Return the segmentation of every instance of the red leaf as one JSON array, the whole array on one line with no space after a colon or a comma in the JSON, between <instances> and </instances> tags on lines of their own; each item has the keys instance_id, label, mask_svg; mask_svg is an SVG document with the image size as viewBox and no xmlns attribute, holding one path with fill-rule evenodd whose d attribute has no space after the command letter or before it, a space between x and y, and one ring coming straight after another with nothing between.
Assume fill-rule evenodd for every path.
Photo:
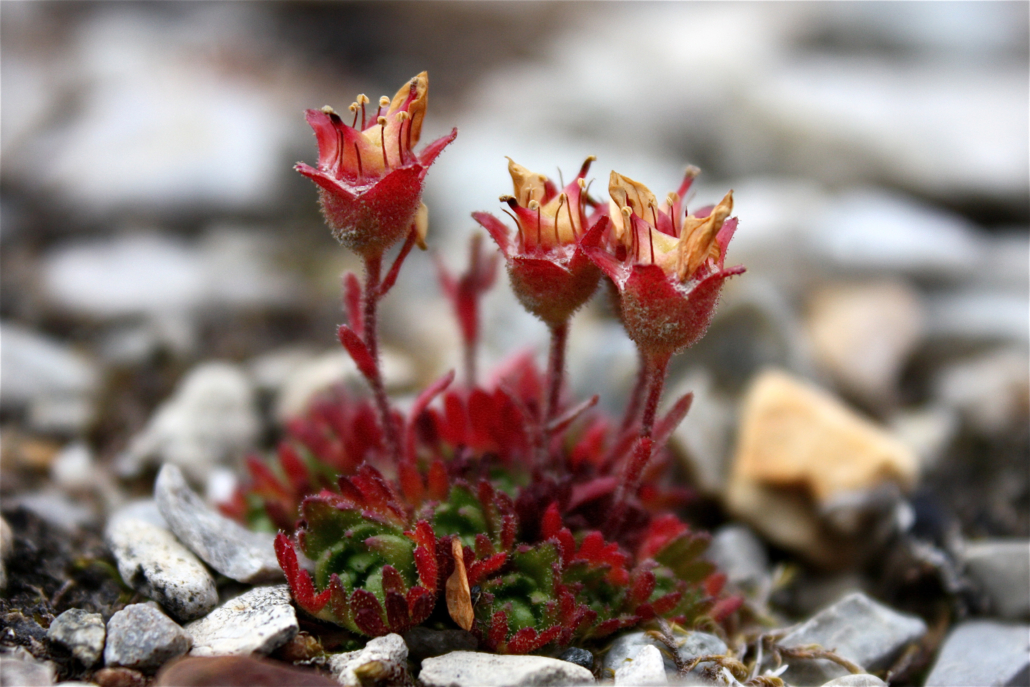
<instances>
[{"instance_id":1,"label":"red leaf","mask_svg":"<svg viewBox=\"0 0 1030 687\"><path fill-rule=\"evenodd\" d=\"M659 446L663 446L676 428L685 417L690 409L693 399L693 392L688 392L679 398L667 414L655 425L653 433L655 444Z\"/></svg>"},{"instance_id":2,"label":"red leaf","mask_svg":"<svg viewBox=\"0 0 1030 687\"><path fill-rule=\"evenodd\" d=\"M404 533L415 542L416 546L413 554L421 585L429 590L435 591L437 587L438 568L435 554L436 544L436 538L432 528L428 521L420 520L416 525L414 531Z\"/></svg>"},{"instance_id":3,"label":"red leaf","mask_svg":"<svg viewBox=\"0 0 1030 687\"><path fill-rule=\"evenodd\" d=\"M657 615L664 616L673 610L679 602L682 597L682 592L671 592L654 601L651 605L654 611Z\"/></svg>"},{"instance_id":4,"label":"red leaf","mask_svg":"<svg viewBox=\"0 0 1030 687\"><path fill-rule=\"evenodd\" d=\"M417 506L421 504L425 496L425 487L421 475L416 467L411 463L406 462L398 465L398 480L401 486L401 489L406 501L412 505Z\"/></svg>"},{"instance_id":5,"label":"red leaf","mask_svg":"<svg viewBox=\"0 0 1030 687\"><path fill-rule=\"evenodd\" d=\"M275 539L274 548L280 566L283 570L295 599L302 608L312 614L317 614L329 600L330 590L326 589L316 596L314 590L314 585L308 572L299 568L297 557L292 543L281 531Z\"/></svg>"},{"instance_id":6,"label":"red leaf","mask_svg":"<svg viewBox=\"0 0 1030 687\"><path fill-rule=\"evenodd\" d=\"M409 615L409 607L406 599L404 595L395 591L389 590L385 592L385 602L387 619L391 631L396 632L400 632L405 630L412 625Z\"/></svg>"},{"instance_id":7,"label":"red leaf","mask_svg":"<svg viewBox=\"0 0 1030 687\"><path fill-rule=\"evenodd\" d=\"M501 568L505 563L507 559L507 552L500 552L485 559L477 560L468 568L468 580L470 585L476 585Z\"/></svg>"},{"instance_id":8,"label":"red leaf","mask_svg":"<svg viewBox=\"0 0 1030 687\"><path fill-rule=\"evenodd\" d=\"M365 344L357 334L346 325L340 325L338 329L338 336L342 346L346 349L361 373L368 380L376 379L377 373L377 364Z\"/></svg>"},{"instance_id":9,"label":"red leaf","mask_svg":"<svg viewBox=\"0 0 1030 687\"><path fill-rule=\"evenodd\" d=\"M407 460L412 463L416 460L415 449L416 428L418 419L429 404L452 383L455 377L455 371L451 370L418 395L409 413L409 419L406 425L406 439L405 443Z\"/></svg>"},{"instance_id":10,"label":"red leaf","mask_svg":"<svg viewBox=\"0 0 1030 687\"><path fill-rule=\"evenodd\" d=\"M439 501L445 500L449 491L449 479L446 472L446 469L442 461L436 460L430 466L428 474L428 490L430 498Z\"/></svg>"},{"instance_id":11,"label":"red leaf","mask_svg":"<svg viewBox=\"0 0 1030 687\"><path fill-rule=\"evenodd\" d=\"M507 636L509 627L506 613L503 611L498 611L493 614L488 635L488 639L489 647L495 650L501 646Z\"/></svg>"},{"instance_id":12,"label":"red leaf","mask_svg":"<svg viewBox=\"0 0 1030 687\"><path fill-rule=\"evenodd\" d=\"M389 633L389 629L382 620L383 610L378 600L370 591L358 588L351 594L350 605L353 610L355 623L364 634L374 637L381 636Z\"/></svg>"},{"instance_id":13,"label":"red leaf","mask_svg":"<svg viewBox=\"0 0 1030 687\"><path fill-rule=\"evenodd\" d=\"M399 572L391 565L388 564L383 566L382 573L382 582L384 591L390 591L402 594L406 591L407 586Z\"/></svg>"},{"instance_id":14,"label":"red leaf","mask_svg":"<svg viewBox=\"0 0 1030 687\"><path fill-rule=\"evenodd\" d=\"M543 539L549 539L556 536L562 527L562 520L558 508L557 502L552 502L545 511L541 523L541 535Z\"/></svg>"},{"instance_id":15,"label":"red leaf","mask_svg":"<svg viewBox=\"0 0 1030 687\"><path fill-rule=\"evenodd\" d=\"M436 598L435 594L423 587L417 586L409 590L407 597L410 618L413 625L422 624L430 615L434 607Z\"/></svg>"}]
</instances>

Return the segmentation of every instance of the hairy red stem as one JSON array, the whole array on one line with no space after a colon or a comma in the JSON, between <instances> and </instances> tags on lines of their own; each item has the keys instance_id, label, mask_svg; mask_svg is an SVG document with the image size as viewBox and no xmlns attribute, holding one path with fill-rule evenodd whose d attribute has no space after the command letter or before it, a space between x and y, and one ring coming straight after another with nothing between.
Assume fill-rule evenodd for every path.
<instances>
[{"instance_id":1,"label":"hairy red stem","mask_svg":"<svg viewBox=\"0 0 1030 687\"><path fill-rule=\"evenodd\" d=\"M365 376L373 392L388 453L399 465L401 457L400 431L395 424L382 377L382 372L378 352L377 306L381 296L380 287L380 277L382 262L382 255L365 258L365 279L363 325L364 342L374 362L374 374Z\"/></svg>"},{"instance_id":2,"label":"hairy red stem","mask_svg":"<svg viewBox=\"0 0 1030 687\"><path fill-rule=\"evenodd\" d=\"M628 499L638 491L644 470L654 451L652 434L671 355L667 353L648 355L642 352L642 367L646 369L646 374L650 381L642 418L639 437L627 462L613 498L612 510L604 529L606 536L613 538L617 537L625 519Z\"/></svg>"}]
</instances>

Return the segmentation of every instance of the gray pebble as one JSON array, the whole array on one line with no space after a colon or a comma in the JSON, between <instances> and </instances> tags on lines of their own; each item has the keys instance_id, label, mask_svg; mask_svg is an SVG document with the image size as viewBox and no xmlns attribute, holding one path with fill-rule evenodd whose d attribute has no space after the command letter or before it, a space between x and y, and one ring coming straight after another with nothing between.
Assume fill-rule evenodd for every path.
<instances>
[{"instance_id":1,"label":"gray pebble","mask_svg":"<svg viewBox=\"0 0 1030 687\"><path fill-rule=\"evenodd\" d=\"M887 687L887 683L873 675L864 673L858 674L848 674L834 679L821 686L823 687Z\"/></svg>"},{"instance_id":2,"label":"gray pebble","mask_svg":"<svg viewBox=\"0 0 1030 687\"><path fill-rule=\"evenodd\" d=\"M594 683L594 678L589 670L565 661L535 655L499 655L477 652L456 651L439 657L428 658L423 662L418 681L425 687L542 687L550 685L564 685Z\"/></svg>"},{"instance_id":3,"label":"gray pebble","mask_svg":"<svg viewBox=\"0 0 1030 687\"><path fill-rule=\"evenodd\" d=\"M254 653L267 654L286 643L298 633L299 627L287 585L257 587L227 601L203 618L187 625L185 629L192 639L192 656L243 655Z\"/></svg>"},{"instance_id":4,"label":"gray pebble","mask_svg":"<svg viewBox=\"0 0 1030 687\"><path fill-rule=\"evenodd\" d=\"M1003 540L993 539L968 544L962 556L968 574L984 592L990 600L992 613L1001 618L1016 620L1030 619L1030 540L1024 539Z\"/></svg>"},{"instance_id":5,"label":"gray pebble","mask_svg":"<svg viewBox=\"0 0 1030 687\"><path fill-rule=\"evenodd\" d=\"M663 655L666 674L676 675L677 671L676 663L669 653L669 649L663 644L644 632L634 632L619 637L610 647L603 659L603 668L606 675L615 674L623 664L635 659L640 650L645 646L653 646ZM683 662L688 662L700 656L727 654L728 646L717 636L701 632L687 632L676 636L678 658ZM695 667L692 673L698 674L704 664Z\"/></svg>"},{"instance_id":6,"label":"gray pebble","mask_svg":"<svg viewBox=\"0 0 1030 687\"><path fill-rule=\"evenodd\" d=\"M934 665L925 683L925 687L1020 687L1030 684L1030 625L977 620L963 622L952 628L941 649Z\"/></svg>"},{"instance_id":7,"label":"gray pebble","mask_svg":"<svg viewBox=\"0 0 1030 687\"><path fill-rule=\"evenodd\" d=\"M158 668L168 661L184 654L189 650L191 643L190 637L182 628L151 604L133 604L116 613L108 622L106 647L104 651L104 660L108 666L120 666L147 672Z\"/></svg>"},{"instance_id":8,"label":"gray pebble","mask_svg":"<svg viewBox=\"0 0 1030 687\"><path fill-rule=\"evenodd\" d=\"M592 671L594 662L594 657L592 653L585 649L577 647L570 647L561 653L558 657L559 659L573 663Z\"/></svg>"},{"instance_id":9,"label":"gray pebble","mask_svg":"<svg viewBox=\"0 0 1030 687\"><path fill-rule=\"evenodd\" d=\"M69 609L57 617L50 625L47 632L48 639L65 647L71 651L72 655L88 668L96 664L103 653L106 635L106 630L102 615L95 613L90 613L81 609Z\"/></svg>"},{"instance_id":10,"label":"gray pebble","mask_svg":"<svg viewBox=\"0 0 1030 687\"><path fill-rule=\"evenodd\" d=\"M166 464L161 468L155 483L155 497L160 511L172 531L186 546L217 571L234 580L247 583L282 580L283 576L274 552L272 534L250 531L208 507L198 495L189 488L180 469L173 464Z\"/></svg>"},{"instance_id":11,"label":"gray pebble","mask_svg":"<svg viewBox=\"0 0 1030 687\"><path fill-rule=\"evenodd\" d=\"M921 638L927 631L925 623L917 617L900 614L860 593L852 593L799 626L780 641L783 647L800 647L817 643L868 670L887 668L891 662L905 646ZM821 684L848 673L838 664L822 659L795 660L781 677L788 683L802 685Z\"/></svg>"},{"instance_id":12,"label":"gray pebble","mask_svg":"<svg viewBox=\"0 0 1030 687\"><path fill-rule=\"evenodd\" d=\"M656 646L646 645L641 648L634 658L623 662L615 672L614 679L616 685L634 686L639 685L664 685L668 683L663 656Z\"/></svg>"},{"instance_id":13,"label":"gray pebble","mask_svg":"<svg viewBox=\"0 0 1030 687\"><path fill-rule=\"evenodd\" d=\"M48 687L55 683L55 669L52 662L40 662L21 646L0 654L0 684L15 687Z\"/></svg>"},{"instance_id":14,"label":"gray pebble","mask_svg":"<svg viewBox=\"0 0 1030 687\"><path fill-rule=\"evenodd\" d=\"M372 639L361 650L334 655L329 658L329 667L336 680L347 687L362 687L363 683L372 682L390 684L407 684L407 666L408 648L399 634L389 634Z\"/></svg>"},{"instance_id":15,"label":"gray pebble","mask_svg":"<svg viewBox=\"0 0 1030 687\"><path fill-rule=\"evenodd\" d=\"M214 579L201 562L167 530L142 520L123 517L111 520L105 531L105 538L116 560L119 572L124 581L142 594L158 602L175 617L185 622L207 614L219 602Z\"/></svg>"}]
</instances>

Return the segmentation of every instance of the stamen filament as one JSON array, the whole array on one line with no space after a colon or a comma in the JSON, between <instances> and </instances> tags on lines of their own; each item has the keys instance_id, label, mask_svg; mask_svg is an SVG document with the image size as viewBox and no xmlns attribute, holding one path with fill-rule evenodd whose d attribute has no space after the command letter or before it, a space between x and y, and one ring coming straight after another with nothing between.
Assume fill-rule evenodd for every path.
<instances>
[{"instance_id":1,"label":"stamen filament","mask_svg":"<svg viewBox=\"0 0 1030 687\"><path fill-rule=\"evenodd\" d=\"M383 157L384 168L389 170L389 165L385 142L385 131L387 120L385 116L381 116L376 120L381 127L381 146Z\"/></svg>"}]
</instances>

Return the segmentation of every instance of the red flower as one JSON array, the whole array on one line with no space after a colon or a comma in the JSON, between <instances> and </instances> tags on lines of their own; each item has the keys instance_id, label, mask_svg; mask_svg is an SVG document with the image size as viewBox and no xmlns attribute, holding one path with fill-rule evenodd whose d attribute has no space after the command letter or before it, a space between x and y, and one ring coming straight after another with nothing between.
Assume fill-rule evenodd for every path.
<instances>
[{"instance_id":1,"label":"red flower","mask_svg":"<svg viewBox=\"0 0 1030 687\"><path fill-rule=\"evenodd\" d=\"M732 190L714 207L705 208L692 215L683 216L683 198L699 170L690 167L678 192L668 194L665 204L659 205L653 193L642 184L612 171L609 188L611 213L611 246L608 250L597 246L587 247L587 254L619 289L622 320L628 334L641 349L653 354L670 355L695 343L708 329L724 280L745 271L742 266L724 268L725 252L738 221L729 217L732 207Z\"/></svg>"},{"instance_id":2,"label":"red flower","mask_svg":"<svg viewBox=\"0 0 1030 687\"><path fill-rule=\"evenodd\" d=\"M515 233L489 213L477 212L472 215L491 235L506 258L512 287L523 306L550 326L555 327L567 321L572 314L590 298L601 275L582 249L598 244L608 221L586 192L585 176L594 157L590 157L584 163L575 179L559 193L553 182L543 175L533 173L509 159L509 172L513 181L515 195L500 197L511 208L516 225Z\"/></svg>"},{"instance_id":3,"label":"red flower","mask_svg":"<svg viewBox=\"0 0 1030 687\"><path fill-rule=\"evenodd\" d=\"M427 228L427 214L421 198L424 177L433 161L456 136L457 129L428 145L419 156L411 151L419 140L427 103L428 75L424 71L400 89L392 100L382 97L373 117L367 116L366 105L369 99L362 94L350 108L354 118L349 126L329 107L306 111L307 121L314 130L319 148L318 169L299 162L294 169L318 184L321 207L326 221L339 241L358 254L368 257L380 254L414 227L422 246Z\"/></svg>"}]
</instances>

